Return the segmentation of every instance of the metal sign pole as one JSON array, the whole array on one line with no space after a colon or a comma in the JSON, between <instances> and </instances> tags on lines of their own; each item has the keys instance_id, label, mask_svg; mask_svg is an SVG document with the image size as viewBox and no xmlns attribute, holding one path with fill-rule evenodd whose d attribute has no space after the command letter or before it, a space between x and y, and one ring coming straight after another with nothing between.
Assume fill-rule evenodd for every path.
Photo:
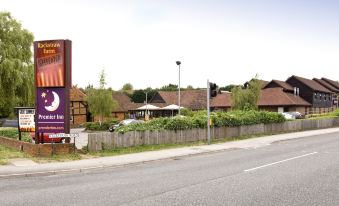
<instances>
[{"instance_id":1,"label":"metal sign pole","mask_svg":"<svg viewBox=\"0 0 339 206\"><path fill-rule=\"evenodd\" d=\"M207 137L208 143L209 145L211 140L210 131L210 86L208 78L207 80Z\"/></svg>"}]
</instances>

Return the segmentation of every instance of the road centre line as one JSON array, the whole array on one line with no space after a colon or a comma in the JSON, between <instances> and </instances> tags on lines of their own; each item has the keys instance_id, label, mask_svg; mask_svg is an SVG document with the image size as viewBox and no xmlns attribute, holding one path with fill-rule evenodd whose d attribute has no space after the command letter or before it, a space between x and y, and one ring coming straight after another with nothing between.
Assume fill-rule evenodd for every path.
<instances>
[{"instance_id":1,"label":"road centre line","mask_svg":"<svg viewBox=\"0 0 339 206\"><path fill-rule=\"evenodd\" d=\"M244 172L248 172L262 168L277 164L285 162L296 159L312 155L319 153L317 152L312 152L314 153L303 154L305 155L298 156L283 160L267 164L253 168L245 170L244 171Z\"/></svg>"}]
</instances>

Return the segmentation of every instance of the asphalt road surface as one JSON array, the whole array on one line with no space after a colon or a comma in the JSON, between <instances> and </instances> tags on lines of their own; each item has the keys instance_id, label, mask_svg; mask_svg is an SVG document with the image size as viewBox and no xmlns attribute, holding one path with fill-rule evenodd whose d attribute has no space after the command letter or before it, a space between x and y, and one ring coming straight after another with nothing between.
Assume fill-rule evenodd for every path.
<instances>
[{"instance_id":1,"label":"asphalt road surface","mask_svg":"<svg viewBox=\"0 0 339 206\"><path fill-rule=\"evenodd\" d=\"M45 205L173 205L291 205L339 205L339 133L328 134L279 142L260 148L232 150L210 154L201 155L172 160L159 161L119 168L115 168L72 174L38 177L7 179L0 179L0 205Z\"/></svg>"}]
</instances>

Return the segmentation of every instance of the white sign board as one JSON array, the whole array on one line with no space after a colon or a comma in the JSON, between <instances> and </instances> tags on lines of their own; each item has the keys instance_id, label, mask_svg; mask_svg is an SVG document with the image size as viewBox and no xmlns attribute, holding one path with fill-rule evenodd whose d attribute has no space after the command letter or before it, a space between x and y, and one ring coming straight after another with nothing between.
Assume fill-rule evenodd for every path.
<instances>
[{"instance_id":1,"label":"white sign board","mask_svg":"<svg viewBox=\"0 0 339 206\"><path fill-rule=\"evenodd\" d=\"M35 123L34 121L35 109L20 109L18 110L19 120L19 128L20 132L34 132L35 130Z\"/></svg>"}]
</instances>

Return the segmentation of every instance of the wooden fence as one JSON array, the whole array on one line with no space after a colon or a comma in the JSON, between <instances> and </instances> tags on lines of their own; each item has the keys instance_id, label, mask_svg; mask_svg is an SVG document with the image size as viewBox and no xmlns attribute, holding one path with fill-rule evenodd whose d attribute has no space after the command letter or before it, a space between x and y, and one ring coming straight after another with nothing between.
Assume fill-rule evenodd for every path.
<instances>
[{"instance_id":1,"label":"wooden fence","mask_svg":"<svg viewBox=\"0 0 339 206\"><path fill-rule=\"evenodd\" d=\"M88 147L89 151L101 151L99 150L127 147L142 145L171 144L193 142L207 139L207 129L191 129L189 130L178 130L142 131L133 131L122 134L114 132L89 133L88 138ZM284 132L288 132L327 128L339 126L339 118L331 118L332 119L299 120L273 124L260 124L235 127L217 127L211 128L211 135L212 139L230 138L242 136L264 134L272 134Z\"/></svg>"}]
</instances>

